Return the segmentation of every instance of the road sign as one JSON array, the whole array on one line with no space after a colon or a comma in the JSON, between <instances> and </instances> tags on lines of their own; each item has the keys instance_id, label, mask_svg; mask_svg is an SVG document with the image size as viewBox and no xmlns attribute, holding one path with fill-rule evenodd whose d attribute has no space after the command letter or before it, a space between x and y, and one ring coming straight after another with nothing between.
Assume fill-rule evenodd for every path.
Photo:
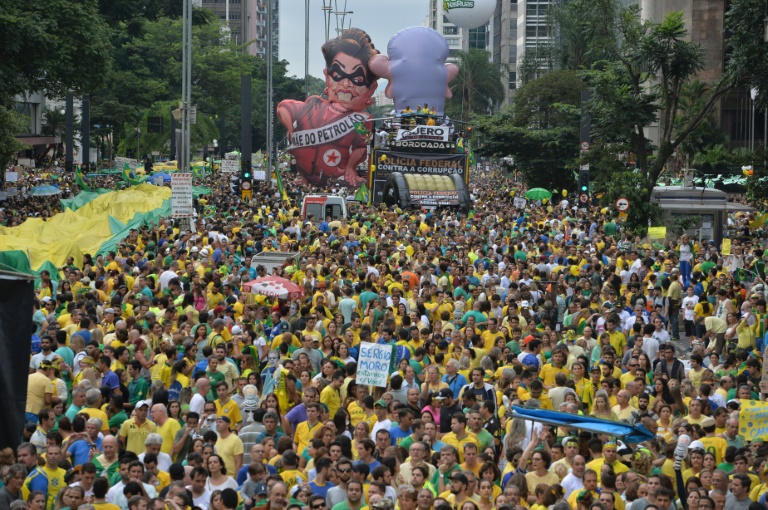
<instances>
[{"instance_id":1,"label":"road sign","mask_svg":"<svg viewBox=\"0 0 768 510\"><path fill-rule=\"evenodd\" d=\"M587 193L583 193L579 195L579 200L580 202L585 204L588 203L589 199L589 195Z\"/></svg>"},{"instance_id":2,"label":"road sign","mask_svg":"<svg viewBox=\"0 0 768 510\"><path fill-rule=\"evenodd\" d=\"M630 204L627 198L623 197L621 197L616 200L615 205L618 211L623 212L627 211L629 208Z\"/></svg>"},{"instance_id":3,"label":"road sign","mask_svg":"<svg viewBox=\"0 0 768 510\"><path fill-rule=\"evenodd\" d=\"M241 189L244 190L250 190L251 188L251 182L249 181L243 181L241 184Z\"/></svg>"},{"instance_id":4,"label":"road sign","mask_svg":"<svg viewBox=\"0 0 768 510\"><path fill-rule=\"evenodd\" d=\"M590 143L587 141L582 141L580 145L581 150L584 151L588 151L590 148Z\"/></svg>"}]
</instances>

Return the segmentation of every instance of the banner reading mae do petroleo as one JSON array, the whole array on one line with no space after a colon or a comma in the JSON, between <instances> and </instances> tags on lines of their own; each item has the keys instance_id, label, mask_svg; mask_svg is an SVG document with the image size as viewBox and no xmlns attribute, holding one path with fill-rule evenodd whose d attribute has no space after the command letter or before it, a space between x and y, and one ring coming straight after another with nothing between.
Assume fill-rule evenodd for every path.
<instances>
[{"instance_id":1,"label":"banner reading mae do petroleo","mask_svg":"<svg viewBox=\"0 0 768 510\"><path fill-rule=\"evenodd\" d=\"M361 342L359 348L359 354L356 381L358 385L374 386L379 387L386 387L393 356L393 346L384 344L377 344L366 342Z\"/></svg>"}]
</instances>

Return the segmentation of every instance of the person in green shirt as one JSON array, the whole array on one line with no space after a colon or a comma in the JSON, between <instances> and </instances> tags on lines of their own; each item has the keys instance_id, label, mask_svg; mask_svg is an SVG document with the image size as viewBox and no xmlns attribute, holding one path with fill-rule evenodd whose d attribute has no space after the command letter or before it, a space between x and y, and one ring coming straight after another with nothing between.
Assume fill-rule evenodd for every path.
<instances>
[{"instance_id":1,"label":"person in green shirt","mask_svg":"<svg viewBox=\"0 0 768 510\"><path fill-rule=\"evenodd\" d=\"M347 496L345 500L333 506L332 510L361 510L369 508L363 501L363 493L362 484L356 480L350 480L347 484Z\"/></svg>"},{"instance_id":2,"label":"person in green shirt","mask_svg":"<svg viewBox=\"0 0 768 510\"><path fill-rule=\"evenodd\" d=\"M226 382L224 373L219 371L218 370L219 359L214 355L210 355L208 361L208 367L206 371L207 377L211 384L212 389L216 387L217 383L222 381Z\"/></svg>"},{"instance_id":3,"label":"person in green shirt","mask_svg":"<svg viewBox=\"0 0 768 510\"><path fill-rule=\"evenodd\" d=\"M455 448L449 445L445 445L440 450L440 459L438 469L432 477L431 482L437 491L438 494L450 489L450 478L453 472L457 471L461 471L461 467L456 463L457 457Z\"/></svg>"},{"instance_id":4,"label":"person in green shirt","mask_svg":"<svg viewBox=\"0 0 768 510\"><path fill-rule=\"evenodd\" d=\"M128 385L129 399L129 403L134 407L138 402L146 399L148 394L149 386L148 382L145 378L141 376L141 363L137 360L131 360L128 365L128 372L131 379Z\"/></svg>"},{"instance_id":5,"label":"person in green shirt","mask_svg":"<svg viewBox=\"0 0 768 510\"><path fill-rule=\"evenodd\" d=\"M123 423L129 419L123 407L123 398L115 396L111 398L109 406L110 406L111 416L109 419L108 424L110 431L116 434L120 429Z\"/></svg>"}]
</instances>

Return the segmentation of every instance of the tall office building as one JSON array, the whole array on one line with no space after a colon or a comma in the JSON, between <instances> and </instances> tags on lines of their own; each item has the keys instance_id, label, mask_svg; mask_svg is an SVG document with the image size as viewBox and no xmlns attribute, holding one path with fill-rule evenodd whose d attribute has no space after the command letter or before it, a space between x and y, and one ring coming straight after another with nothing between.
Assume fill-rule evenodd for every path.
<instances>
[{"instance_id":1,"label":"tall office building","mask_svg":"<svg viewBox=\"0 0 768 510\"><path fill-rule=\"evenodd\" d=\"M516 64L519 71L524 59L534 59L538 65L531 80L539 77L552 69L547 57L551 54L550 50L557 42L557 37L549 22L549 10L554 6L561 4L563 0L509 0L517 4L517 47ZM517 72L518 85L521 80L520 72Z\"/></svg>"},{"instance_id":2,"label":"tall office building","mask_svg":"<svg viewBox=\"0 0 768 510\"><path fill-rule=\"evenodd\" d=\"M725 16L730 4L729 0L620 0L623 6L639 5L641 19L659 22L672 11L682 11L688 32L687 40L700 45L704 53L704 64L702 69L697 73L697 77L706 83L710 83L720 78L724 71L726 63L727 35L725 31ZM725 132L731 146L750 146L752 122L755 124L755 139L762 142L764 135L764 114L756 110L754 121L751 116L752 102L749 89L736 89L724 97L715 108L713 112L720 128ZM658 126L651 126L646 134L652 141L658 141Z\"/></svg>"},{"instance_id":3,"label":"tall office building","mask_svg":"<svg viewBox=\"0 0 768 510\"><path fill-rule=\"evenodd\" d=\"M504 104L508 104L511 100L517 87L517 53L518 15L518 0L498 0L493 18L489 23L490 41L489 51L491 51L492 62L501 66L505 97Z\"/></svg>"},{"instance_id":4,"label":"tall office building","mask_svg":"<svg viewBox=\"0 0 768 510\"><path fill-rule=\"evenodd\" d=\"M429 0L429 11L427 21L428 26L443 35L449 46L449 61L456 61L456 54L462 50L462 43L463 29L450 22L445 15L442 0Z\"/></svg>"},{"instance_id":5,"label":"tall office building","mask_svg":"<svg viewBox=\"0 0 768 510\"><path fill-rule=\"evenodd\" d=\"M228 20L230 36L236 44L251 43L246 47L249 54L265 58L267 43L267 0L202 0L202 6L210 10L222 20ZM279 0L271 0L273 4L273 56L275 60L279 60Z\"/></svg>"}]
</instances>

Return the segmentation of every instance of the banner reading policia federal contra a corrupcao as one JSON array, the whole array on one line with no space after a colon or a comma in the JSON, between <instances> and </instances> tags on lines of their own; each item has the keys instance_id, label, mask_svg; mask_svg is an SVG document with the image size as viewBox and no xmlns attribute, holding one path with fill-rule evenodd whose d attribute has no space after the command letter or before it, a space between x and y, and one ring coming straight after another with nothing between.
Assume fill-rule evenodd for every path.
<instances>
[{"instance_id":1,"label":"banner reading policia federal contra a corrupcao","mask_svg":"<svg viewBox=\"0 0 768 510\"><path fill-rule=\"evenodd\" d=\"M768 437L768 402L763 402L755 400L748 400L742 399L739 415L739 434L749 441L760 438L761 439Z\"/></svg>"}]
</instances>

